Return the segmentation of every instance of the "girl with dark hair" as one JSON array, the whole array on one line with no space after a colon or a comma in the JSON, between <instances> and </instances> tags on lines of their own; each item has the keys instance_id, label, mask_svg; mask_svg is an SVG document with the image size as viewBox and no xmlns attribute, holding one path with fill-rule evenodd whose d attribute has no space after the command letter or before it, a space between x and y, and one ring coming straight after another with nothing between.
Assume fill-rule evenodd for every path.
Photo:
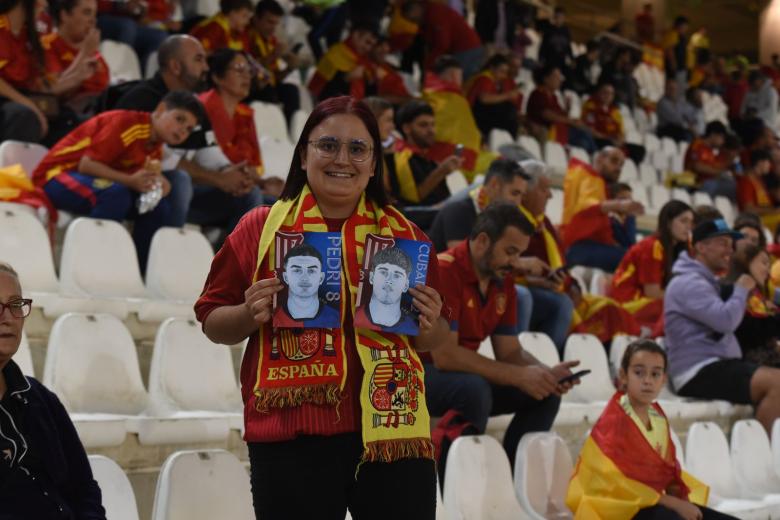
<instances>
[{"instance_id":1,"label":"girl with dark hair","mask_svg":"<svg viewBox=\"0 0 780 520\"><path fill-rule=\"evenodd\" d=\"M652 340L642 339L631 343L627 348L622 359L619 374L619 391L614 394L591 431L582 448L569 485L566 502L577 518L615 518L641 520L734 520L731 516L706 508L709 491L707 486L681 469L668 419L656 399L667 382L668 359L665 351Z\"/></svg>"},{"instance_id":2,"label":"girl with dark hair","mask_svg":"<svg viewBox=\"0 0 780 520\"><path fill-rule=\"evenodd\" d=\"M614 275L609 292L609 296L621 303L625 309L631 313L642 326L654 328L662 314L664 289L671 278L672 265L681 251L685 250L692 227L694 217L692 208L684 202L674 200L665 204L660 211L656 233L647 237L630 248L621 261Z\"/></svg>"},{"instance_id":3,"label":"girl with dark hair","mask_svg":"<svg viewBox=\"0 0 780 520\"><path fill-rule=\"evenodd\" d=\"M314 109L300 136L281 198L271 208L261 207L246 214L215 257L202 295L194 307L207 336L213 341L229 345L249 340L240 371L254 505L258 518L310 518L342 520L348 508L355 520L411 518L433 520L435 515L435 471L419 352L440 344L450 329L442 313L437 260L431 253L426 284L409 289L420 312L420 333L417 337L365 330L353 326L358 282L367 234L429 241L427 237L388 202L383 185L382 147L376 120L365 104L345 96L325 100ZM341 292L341 327L332 329L284 329L271 326L274 296L283 286L273 273L277 266L273 246L277 231L298 233L330 231L341 234L342 287ZM389 367L392 374L385 384L376 382L385 376Z\"/></svg>"},{"instance_id":4,"label":"girl with dark hair","mask_svg":"<svg viewBox=\"0 0 780 520\"><path fill-rule=\"evenodd\" d=\"M769 293L768 284L771 261L769 253L760 246L750 244L738 249L732 257L730 270L725 282L733 284L741 274L749 274L756 282L756 286L751 292L748 297L744 318L735 332L738 341L743 353L743 358L758 364L780 367L780 319L777 308L771 300Z\"/></svg>"},{"instance_id":5,"label":"girl with dark hair","mask_svg":"<svg viewBox=\"0 0 780 520\"><path fill-rule=\"evenodd\" d=\"M232 164L245 164L246 176L246 189L250 190L256 185L266 194L276 198L280 193L284 182L277 177L263 178L264 170L254 119L254 110L242 102L249 95L255 70L251 61L246 52L223 48L210 55L208 59L211 89L199 95L215 133L216 140L222 151Z\"/></svg>"},{"instance_id":6,"label":"girl with dark hair","mask_svg":"<svg viewBox=\"0 0 780 520\"><path fill-rule=\"evenodd\" d=\"M508 57L502 54L495 54L487 62L480 73L468 82L466 90L469 102L472 106L474 117L483 136L487 138L492 129L496 128L508 131L513 138L517 137L519 118L522 106L522 93L513 80L510 73L511 66Z\"/></svg>"}]
</instances>

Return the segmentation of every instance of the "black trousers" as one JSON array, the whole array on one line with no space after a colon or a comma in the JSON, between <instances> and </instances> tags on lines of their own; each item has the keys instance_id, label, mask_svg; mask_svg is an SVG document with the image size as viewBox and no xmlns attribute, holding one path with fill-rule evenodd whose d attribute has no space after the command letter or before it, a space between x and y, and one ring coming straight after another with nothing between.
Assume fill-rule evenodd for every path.
<instances>
[{"instance_id":1,"label":"black trousers","mask_svg":"<svg viewBox=\"0 0 780 520\"><path fill-rule=\"evenodd\" d=\"M674 511L663 506L659 505L643 509L633 517L636 520L681 520L681 516ZM704 507L699 506L703 514L703 520L736 520L735 517Z\"/></svg>"},{"instance_id":2,"label":"black trousers","mask_svg":"<svg viewBox=\"0 0 780 520\"><path fill-rule=\"evenodd\" d=\"M435 520L436 490L435 463L429 459L404 459L390 463L364 463L358 467L362 450L362 441L359 432L330 436L301 436L292 441L248 444L251 469L251 483L255 513L258 520L343 520L348 508L354 520L396 520L400 519Z\"/></svg>"}]
</instances>

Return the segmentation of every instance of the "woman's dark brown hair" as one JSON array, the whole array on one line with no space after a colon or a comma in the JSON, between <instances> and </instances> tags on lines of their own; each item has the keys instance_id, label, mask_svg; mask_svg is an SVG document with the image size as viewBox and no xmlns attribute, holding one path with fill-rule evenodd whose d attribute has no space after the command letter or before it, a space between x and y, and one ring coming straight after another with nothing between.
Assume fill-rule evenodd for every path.
<instances>
[{"instance_id":1,"label":"woman's dark brown hair","mask_svg":"<svg viewBox=\"0 0 780 520\"><path fill-rule=\"evenodd\" d=\"M769 257L769 253L763 248L756 245L750 244L734 252L732 256L729 272L725 279L729 283L735 283L741 274L750 274L750 265L756 257L763 253ZM765 284L759 287L764 296L768 295L768 279Z\"/></svg>"},{"instance_id":2,"label":"woman's dark brown hair","mask_svg":"<svg viewBox=\"0 0 780 520\"><path fill-rule=\"evenodd\" d=\"M371 137L372 145L372 159L374 163L374 174L369 180L366 190L367 197L375 203L381 206L389 204L388 198L383 186L383 173L382 146L376 118L366 104L349 96L340 96L325 100L318 104L308 119L297 142L286 183L280 197L281 200L291 200L296 198L302 191L307 181L307 173L302 167L302 158L306 151L310 137L311 131L329 117L341 114L348 114L356 116L362 121Z\"/></svg>"}]
</instances>

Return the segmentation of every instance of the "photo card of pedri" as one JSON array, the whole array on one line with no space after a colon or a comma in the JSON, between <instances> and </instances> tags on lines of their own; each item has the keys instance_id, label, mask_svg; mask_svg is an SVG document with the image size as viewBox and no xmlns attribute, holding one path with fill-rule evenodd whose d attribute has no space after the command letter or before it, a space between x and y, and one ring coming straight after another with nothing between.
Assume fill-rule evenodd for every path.
<instances>
[{"instance_id":1,"label":"photo card of pedri","mask_svg":"<svg viewBox=\"0 0 780 520\"><path fill-rule=\"evenodd\" d=\"M274 296L273 326L277 328L328 328L332 329L341 327L341 264L342 260L341 243L341 234L337 232L314 232L292 233L278 231L275 236L274 263L277 278L283 282L283 289Z\"/></svg>"},{"instance_id":2,"label":"photo card of pedri","mask_svg":"<svg viewBox=\"0 0 780 520\"><path fill-rule=\"evenodd\" d=\"M419 312L413 305L413 297L408 293L409 288L426 283L428 267L431 251L431 243L369 234L366 239L364 259L360 274L354 323L354 327L414 336L419 334Z\"/></svg>"}]
</instances>

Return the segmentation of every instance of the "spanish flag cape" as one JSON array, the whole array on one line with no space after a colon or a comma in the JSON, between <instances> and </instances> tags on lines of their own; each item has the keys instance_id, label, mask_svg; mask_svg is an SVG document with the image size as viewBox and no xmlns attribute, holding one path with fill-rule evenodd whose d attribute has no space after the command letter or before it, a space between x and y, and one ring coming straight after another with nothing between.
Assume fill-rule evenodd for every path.
<instances>
[{"instance_id":1,"label":"spanish flag cape","mask_svg":"<svg viewBox=\"0 0 780 520\"><path fill-rule=\"evenodd\" d=\"M389 43L394 51L405 51L413 42L420 30L420 26L416 23L404 17L402 13L402 7L400 3L394 9L388 28Z\"/></svg>"},{"instance_id":2,"label":"spanish flag cape","mask_svg":"<svg viewBox=\"0 0 780 520\"><path fill-rule=\"evenodd\" d=\"M461 144L465 147L462 156L464 162L461 169L471 181L476 173L486 171L489 165L497 156L490 152L481 152L481 135L473 116L469 103L457 85L444 81L434 74L430 73L426 75L422 96L432 107L435 115L435 136L436 142L431 150L431 157L438 162L453 154L456 145Z\"/></svg>"},{"instance_id":3,"label":"spanish flag cape","mask_svg":"<svg viewBox=\"0 0 780 520\"><path fill-rule=\"evenodd\" d=\"M53 239L58 215L57 211L45 193L42 188L35 186L23 168L19 163L4 167L0 167L0 201L13 202L27 205L37 209L44 208L48 211L49 221L48 231L51 238Z\"/></svg>"},{"instance_id":4,"label":"spanish flag cape","mask_svg":"<svg viewBox=\"0 0 780 520\"><path fill-rule=\"evenodd\" d=\"M587 239L610 245L614 243L611 226L608 215L601 210L601 203L608 199L606 183L599 173L588 164L573 157L569 163L566 175L564 179L564 198L563 217L561 225L561 232L564 249L568 249L575 242Z\"/></svg>"},{"instance_id":5,"label":"spanish flag cape","mask_svg":"<svg viewBox=\"0 0 780 520\"><path fill-rule=\"evenodd\" d=\"M564 259L557 239L553 230L546 225L545 214L535 216L526 208L522 205L518 205L519 209L534 227L536 235L541 237L546 255L545 259L551 270L554 271L564 266ZM516 283L525 284L525 278L521 276L516 279ZM564 289L563 285L556 289L560 292Z\"/></svg>"},{"instance_id":6,"label":"spanish flag cape","mask_svg":"<svg viewBox=\"0 0 780 520\"><path fill-rule=\"evenodd\" d=\"M345 285L341 288L341 308L342 324L340 329L307 329L302 332L291 329L274 329L269 321L259 329L260 356L254 391L258 411L299 405L305 402L338 407L345 386L347 366L345 327L346 316L355 314L357 293L366 237L369 233L416 240L427 240L400 212L391 206L378 207L363 194L353 215L347 219L342 228L342 261ZM354 328L354 339L364 372L360 398L362 414L363 461L392 461L405 458L433 458L433 447L430 440L430 422L424 394L424 369L409 336ZM272 277L275 269L275 236L277 231L294 232L328 232L328 227L307 184L297 199L277 201L271 209L260 237L254 281Z\"/></svg>"},{"instance_id":7,"label":"spanish flag cape","mask_svg":"<svg viewBox=\"0 0 780 520\"><path fill-rule=\"evenodd\" d=\"M374 64L364 56L357 53L348 40L333 44L317 64L316 70L309 82L308 86L315 98L319 97L325 86L339 73L347 74L359 66L363 66L365 70L364 77L350 82L350 90L349 95L358 99L365 97L365 85L364 78L369 80L373 77Z\"/></svg>"},{"instance_id":8,"label":"spanish flag cape","mask_svg":"<svg viewBox=\"0 0 780 520\"><path fill-rule=\"evenodd\" d=\"M582 295L572 314L571 333L590 334L594 335L603 343L611 341L615 336L620 334L638 336L641 332L641 327L635 318L618 302L606 296L587 294L581 290Z\"/></svg>"},{"instance_id":9,"label":"spanish flag cape","mask_svg":"<svg viewBox=\"0 0 780 520\"><path fill-rule=\"evenodd\" d=\"M265 172L254 122L254 112L252 108L242 103L237 104L233 118L228 114L221 96L215 88L198 95L198 97L206 111L218 144L224 153L234 164L246 161L248 165L254 168L259 178Z\"/></svg>"},{"instance_id":10,"label":"spanish flag cape","mask_svg":"<svg viewBox=\"0 0 780 520\"><path fill-rule=\"evenodd\" d=\"M744 175L737 178L737 189L738 199L740 199L740 192L747 191L751 191L755 194L754 201L755 205L761 208L769 208L773 207L773 203L769 194L762 180L754 175ZM780 212L768 213L760 216L760 220L764 226L771 230L775 230L780 223ZM744 205L747 201L739 200L740 205ZM745 188L749 187L749 189L744 189L743 185Z\"/></svg>"},{"instance_id":11,"label":"spanish flag cape","mask_svg":"<svg viewBox=\"0 0 780 520\"><path fill-rule=\"evenodd\" d=\"M205 19L199 23L192 29L191 34L200 40L204 48L208 51L213 51L223 47L227 47L234 50L249 50L250 47L248 31L244 31L239 34L231 29L226 15L222 13L218 13L210 18Z\"/></svg>"},{"instance_id":12,"label":"spanish flag cape","mask_svg":"<svg viewBox=\"0 0 780 520\"><path fill-rule=\"evenodd\" d=\"M394 171L399 191L398 195L403 202L414 204L419 204L421 201L417 187L417 182L414 176L410 163L411 158L415 155L419 155L423 157L429 158L429 152L421 149L413 144L401 139L397 139L393 144L393 151Z\"/></svg>"},{"instance_id":13,"label":"spanish flag cape","mask_svg":"<svg viewBox=\"0 0 780 520\"><path fill-rule=\"evenodd\" d=\"M626 414L618 402L623 392L617 392L610 401L585 442L569 485L566 502L578 520L612 520L633 518L639 510L656 505L664 493L669 489L676 490L675 495L700 505L706 505L709 488L683 471L677 459L674 444L669 437L666 457L662 457L647 441L635 422ZM666 418L661 408L654 403L655 410Z\"/></svg>"}]
</instances>

